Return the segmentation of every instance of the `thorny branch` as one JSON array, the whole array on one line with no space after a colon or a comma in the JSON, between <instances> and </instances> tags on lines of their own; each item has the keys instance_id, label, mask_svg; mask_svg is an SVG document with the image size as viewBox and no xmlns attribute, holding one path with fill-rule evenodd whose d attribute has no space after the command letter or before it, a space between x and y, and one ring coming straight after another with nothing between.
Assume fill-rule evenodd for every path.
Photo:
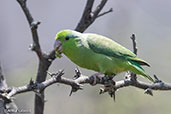
<instances>
[{"instance_id":1,"label":"thorny branch","mask_svg":"<svg viewBox=\"0 0 171 114\"><path fill-rule=\"evenodd\" d=\"M80 21L75 29L76 31L83 32L99 17L106 14L111 12L113 11L112 8L108 11L103 13L99 14L108 0L101 0L100 4L98 5L94 11L92 11L93 3L94 5L94 0L87 0L87 3L82 16Z\"/></svg>"}]
</instances>

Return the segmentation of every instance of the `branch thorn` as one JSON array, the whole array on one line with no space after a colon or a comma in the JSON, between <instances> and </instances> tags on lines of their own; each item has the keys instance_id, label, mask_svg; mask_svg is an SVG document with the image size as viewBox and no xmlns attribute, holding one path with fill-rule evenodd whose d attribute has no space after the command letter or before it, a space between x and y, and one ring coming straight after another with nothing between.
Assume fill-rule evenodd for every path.
<instances>
[{"instance_id":1,"label":"branch thorn","mask_svg":"<svg viewBox=\"0 0 171 114\"><path fill-rule=\"evenodd\" d=\"M61 78L62 77L64 73L64 68L63 70L59 70L57 74L57 78Z\"/></svg>"},{"instance_id":2,"label":"branch thorn","mask_svg":"<svg viewBox=\"0 0 171 114\"><path fill-rule=\"evenodd\" d=\"M34 82L31 77L29 84L30 85L34 85Z\"/></svg>"},{"instance_id":3,"label":"branch thorn","mask_svg":"<svg viewBox=\"0 0 171 114\"><path fill-rule=\"evenodd\" d=\"M153 93L151 88L147 88L144 93L149 95L153 96Z\"/></svg>"},{"instance_id":4,"label":"branch thorn","mask_svg":"<svg viewBox=\"0 0 171 114\"><path fill-rule=\"evenodd\" d=\"M72 88L71 87L71 91L69 95L70 96L71 96L73 92L77 92L79 90L83 90L82 86L84 86L78 83L77 83L71 86Z\"/></svg>"},{"instance_id":5,"label":"branch thorn","mask_svg":"<svg viewBox=\"0 0 171 114\"><path fill-rule=\"evenodd\" d=\"M61 77L62 75L63 77L64 72L64 68L63 70L59 70L59 71L55 73L51 73L48 71L47 70L47 74L51 76L52 77L57 78L55 79L60 79Z\"/></svg>"},{"instance_id":6,"label":"branch thorn","mask_svg":"<svg viewBox=\"0 0 171 114\"><path fill-rule=\"evenodd\" d=\"M103 88L100 88L99 94L105 94L103 93L107 92L107 90Z\"/></svg>"},{"instance_id":7,"label":"branch thorn","mask_svg":"<svg viewBox=\"0 0 171 114\"><path fill-rule=\"evenodd\" d=\"M31 24L31 29L33 30L37 29L38 25L42 22L38 21L33 21Z\"/></svg>"},{"instance_id":8,"label":"branch thorn","mask_svg":"<svg viewBox=\"0 0 171 114\"><path fill-rule=\"evenodd\" d=\"M159 80L159 79L154 73L154 83L161 83L163 81Z\"/></svg>"},{"instance_id":9,"label":"branch thorn","mask_svg":"<svg viewBox=\"0 0 171 114\"><path fill-rule=\"evenodd\" d=\"M31 78L29 83L28 86L30 89L35 89L36 88L36 84L34 82L32 78Z\"/></svg>"},{"instance_id":10,"label":"branch thorn","mask_svg":"<svg viewBox=\"0 0 171 114\"><path fill-rule=\"evenodd\" d=\"M79 68L77 66L75 69L75 74L73 78L74 79L76 79L80 77L81 76L81 72Z\"/></svg>"},{"instance_id":11,"label":"branch thorn","mask_svg":"<svg viewBox=\"0 0 171 114\"><path fill-rule=\"evenodd\" d=\"M35 49L35 45L34 44L30 44L29 46L29 50L34 51Z\"/></svg>"}]
</instances>

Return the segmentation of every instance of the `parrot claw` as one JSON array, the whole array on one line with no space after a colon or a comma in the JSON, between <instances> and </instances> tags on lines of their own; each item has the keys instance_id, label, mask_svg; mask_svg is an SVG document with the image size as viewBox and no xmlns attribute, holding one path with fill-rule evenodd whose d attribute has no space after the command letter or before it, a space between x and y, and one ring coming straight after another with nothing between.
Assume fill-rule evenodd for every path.
<instances>
[{"instance_id":1,"label":"parrot claw","mask_svg":"<svg viewBox=\"0 0 171 114\"><path fill-rule=\"evenodd\" d=\"M112 97L115 102L116 95L115 94L117 90L113 87L109 86L111 87L107 86L109 87L105 86L105 88L100 88L99 94L103 94L107 92L109 92L107 93L111 96L109 97Z\"/></svg>"},{"instance_id":2,"label":"parrot claw","mask_svg":"<svg viewBox=\"0 0 171 114\"><path fill-rule=\"evenodd\" d=\"M93 78L93 82L90 84L93 86L97 84L97 81L102 82L102 78L103 77L99 76L103 74L99 72L100 73L93 74L91 77Z\"/></svg>"},{"instance_id":3,"label":"parrot claw","mask_svg":"<svg viewBox=\"0 0 171 114\"><path fill-rule=\"evenodd\" d=\"M99 94L102 94L108 92L108 94L112 97L113 97L114 102L115 100L115 94L117 90L115 87L115 81L111 79L113 79L113 76L105 76L103 77L102 78L102 79L104 83L104 88L100 88L100 90Z\"/></svg>"},{"instance_id":4,"label":"parrot claw","mask_svg":"<svg viewBox=\"0 0 171 114\"><path fill-rule=\"evenodd\" d=\"M108 94L112 97L115 102L116 99L116 94L115 96L116 90L112 91L109 91Z\"/></svg>"},{"instance_id":5,"label":"parrot claw","mask_svg":"<svg viewBox=\"0 0 171 114\"><path fill-rule=\"evenodd\" d=\"M102 94L106 92L104 88L100 88L99 94Z\"/></svg>"}]
</instances>

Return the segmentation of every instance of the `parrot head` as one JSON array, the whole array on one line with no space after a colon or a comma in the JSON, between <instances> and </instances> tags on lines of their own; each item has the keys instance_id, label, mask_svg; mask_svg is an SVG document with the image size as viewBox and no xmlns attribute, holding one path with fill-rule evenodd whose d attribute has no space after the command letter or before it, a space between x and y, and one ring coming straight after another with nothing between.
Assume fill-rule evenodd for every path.
<instances>
[{"instance_id":1,"label":"parrot head","mask_svg":"<svg viewBox=\"0 0 171 114\"><path fill-rule=\"evenodd\" d=\"M63 30L57 33L56 37L55 38L55 42L54 47L56 51L56 57L60 57L58 58L62 57L61 54L66 52L65 51L66 47L68 50L70 46L75 43L77 37L78 38L81 34L81 33L71 30L66 29L68 30Z\"/></svg>"}]
</instances>

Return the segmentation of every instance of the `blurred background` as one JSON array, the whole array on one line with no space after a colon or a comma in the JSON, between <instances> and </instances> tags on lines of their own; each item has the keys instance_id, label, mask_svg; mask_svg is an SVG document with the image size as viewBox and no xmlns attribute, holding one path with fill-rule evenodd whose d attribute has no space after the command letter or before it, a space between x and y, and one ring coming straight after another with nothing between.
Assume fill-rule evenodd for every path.
<instances>
[{"instance_id":1,"label":"blurred background","mask_svg":"<svg viewBox=\"0 0 171 114\"><path fill-rule=\"evenodd\" d=\"M151 64L151 68L145 68L146 72L151 75L155 74L164 81L171 83L170 68L171 70L171 20L171 1L169 0L109 0L106 5L103 11L113 8L113 12L97 19L85 32L98 33L111 38L126 47L132 50L132 42L130 39L131 34L135 32L138 48L138 56ZM111 114L115 113L120 114L162 114L160 113L171 114L171 91L155 91L153 97L144 94L144 91L133 87L129 87L121 89L116 93L116 102L106 94L102 95L98 94L100 86L93 87L85 84L84 90L76 92L69 98L70 88L71 87L63 85L55 84L49 87L45 92L47 101L45 105L45 114L54 114L58 113L67 114ZM35 79L38 65L38 60L35 53L28 50L29 46L32 42L31 33L25 16L16 0L1 0L0 5L0 59L6 79L9 86L20 86L28 83L31 78ZM63 29L74 29L79 21L86 3L86 0L35 0L37 1L29 0L27 4L35 20L42 21L38 29L40 43L43 50L47 52L53 49L54 39L57 32ZM74 74L74 68L77 66L64 56L60 59L56 59L53 63L49 70L50 72L54 72L60 69L65 69L65 77L72 77ZM17 95L15 101L19 109L31 110L32 114L34 113L34 93L30 92L21 95ZM82 69L81 70L83 74L90 75L95 72L83 69ZM119 80L124 78L124 73L115 78L115 80ZM95 5L96 6L101 0L96 0ZM141 77L140 80L144 80Z\"/></svg>"}]
</instances>

